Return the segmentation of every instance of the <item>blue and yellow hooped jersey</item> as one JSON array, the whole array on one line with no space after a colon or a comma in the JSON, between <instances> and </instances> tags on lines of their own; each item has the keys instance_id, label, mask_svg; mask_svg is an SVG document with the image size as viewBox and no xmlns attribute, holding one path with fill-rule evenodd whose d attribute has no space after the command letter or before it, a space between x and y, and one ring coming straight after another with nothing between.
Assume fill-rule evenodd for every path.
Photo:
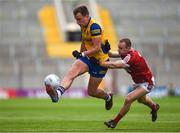
<instances>
[{"instance_id":1,"label":"blue and yellow hooped jersey","mask_svg":"<svg viewBox=\"0 0 180 133\"><path fill-rule=\"evenodd\" d=\"M88 25L85 27L81 27L82 35L82 41L85 45L85 47L88 51L89 50L93 48L92 38L101 37L102 43L103 45L107 39L105 38L104 31L100 25L92 18L90 18ZM91 56L93 56L97 59L101 61L105 61L109 58L108 54L103 52L102 49L103 48L101 48L98 53L97 53Z\"/></svg>"}]
</instances>

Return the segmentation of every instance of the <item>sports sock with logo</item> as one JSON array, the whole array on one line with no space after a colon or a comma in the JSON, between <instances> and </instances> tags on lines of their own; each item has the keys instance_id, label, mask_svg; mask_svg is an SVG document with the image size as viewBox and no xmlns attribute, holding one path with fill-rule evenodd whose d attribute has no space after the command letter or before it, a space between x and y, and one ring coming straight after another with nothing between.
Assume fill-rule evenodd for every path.
<instances>
[{"instance_id":1,"label":"sports sock with logo","mask_svg":"<svg viewBox=\"0 0 180 133\"><path fill-rule=\"evenodd\" d=\"M63 95L65 91L65 88L62 86L58 86L56 90L57 90L58 95Z\"/></svg>"}]
</instances>

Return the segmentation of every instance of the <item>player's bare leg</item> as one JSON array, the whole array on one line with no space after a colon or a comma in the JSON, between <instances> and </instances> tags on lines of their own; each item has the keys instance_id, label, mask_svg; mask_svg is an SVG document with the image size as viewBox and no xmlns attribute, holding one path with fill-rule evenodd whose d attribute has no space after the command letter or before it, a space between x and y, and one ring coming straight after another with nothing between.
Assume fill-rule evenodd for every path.
<instances>
[{"instance_id":1,"label":"player's bare leg","mask_svg":"<svg viewBox=\"0 0 180 133\"><path fill-rule=\"evenodd\" d=\"M106 101L105 107L108 111L109 110L112 108L113 102L113 96L112 94L108 94L103 91L103 90L98 88L100 83L102 82L102 78L98 78L90 76L89 82L88 85L88 93L90 96L98 98L103 99Z\"/></svg>"},{"instance_id":2,"label":"player's bare leg","mask_svg":"<svg viewBox=\"0 0 180 133\"><path fill-rule=\"evenodd\" d=\"M157 117L157 111L158 111L160 107L159 104L154 103L152 99L148 96L146 95L147 96L140 97L138 100L138 102L143 103L143 104L148 106L151 110L152 120L153 122L156 121Z\"/></svg>"},{"instance_id":3,"label":"player's bare leg","mask_svg":"<svg viewBox=\"0 0 180 133\"><path fill-rule=\"evenodd\" d=\"M72 66L69 70L68 72L62 80L61 82L61 86L63 86L66 91L71 85L74 79L80 75L86 72L88 72L88 70L89 70L87 65L81 61L80 60L76 60Z\"/></svg>"},{"instance_id":4,"label":"player's bare leg","mask_svg":"<svg viewBox=\"0 0 180 133\"><path fill-rule=\"evenodd\" d=\"M131 105L134 101L140 97L141 97L147 94L148 92L144 89L140 87L139 87L133 91L126 96L123 107L120 109L120 111L116 117L112 120L108 121L104 123L107 127L114 128L115 128L117 124L126 114L129 110Z\"/></svg>"},{"instance_id":5,"label":"player's bare leg","mask_svg":"<svg viewBox=\"0 0 180 133\"><path fill-rule=\"evenodd\" d=\"M72 66L69 70L68 72L62 80L61 82L61 86L58 86L58 88L53 88L53 87L49 85L45 85L46 87L46 91L50 97L53 103L54 102L58 102L59 98L65 91L66 90L70 87L74 79L78 76L88 71L88 66L84 63L79 60L76 60Z\"/></svg>"},{"instance_id":6,"label":"player's bare leg","mask_svg":"<svg viewBox=\"0 0 180 133\"><path fill-rule=\"evenodd\" d=\"M143 96L137 99L138 102L143 104L146 105L151 108L154 104L155 104L149 96L145 95L146 96Z\"/></svg>"}]
</instances>

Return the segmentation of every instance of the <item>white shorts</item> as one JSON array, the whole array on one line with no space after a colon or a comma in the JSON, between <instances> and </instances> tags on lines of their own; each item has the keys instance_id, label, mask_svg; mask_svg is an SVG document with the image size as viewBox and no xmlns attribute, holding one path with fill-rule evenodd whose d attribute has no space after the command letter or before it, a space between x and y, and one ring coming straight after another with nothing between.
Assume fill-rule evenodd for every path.
<instances>
[{"instance_id":1,"label":"white shorts","mask_svg":"<svg viewBox=\"0 0 180 133\"><path fill-rule=\"evenodd\" d=\"M133 87L135 89L139 87L141 87L148 92L152 92L151 91L154 87L154 85L151 85L147 82L142 83L134 84Z\"/></svg>"}]
</instances>

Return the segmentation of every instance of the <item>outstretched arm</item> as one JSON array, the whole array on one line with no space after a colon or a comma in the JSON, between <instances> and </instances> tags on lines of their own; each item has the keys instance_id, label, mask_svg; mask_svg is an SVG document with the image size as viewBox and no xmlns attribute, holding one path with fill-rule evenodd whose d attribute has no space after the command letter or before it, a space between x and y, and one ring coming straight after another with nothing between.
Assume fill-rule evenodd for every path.
<instances>
[{"instance_id":1,"label":"outstretched arm","mask_svg":"<svg viewBox=\"0 0 180 133\"><path fill-rule=\"evenodd\" d=\"M127 65L123 60L120 60L116 61L112 61L100 62L100 65L104 67L112 69L119 68L123 68L128 67L128 63Z\"/></svg>"}]
</instances>

